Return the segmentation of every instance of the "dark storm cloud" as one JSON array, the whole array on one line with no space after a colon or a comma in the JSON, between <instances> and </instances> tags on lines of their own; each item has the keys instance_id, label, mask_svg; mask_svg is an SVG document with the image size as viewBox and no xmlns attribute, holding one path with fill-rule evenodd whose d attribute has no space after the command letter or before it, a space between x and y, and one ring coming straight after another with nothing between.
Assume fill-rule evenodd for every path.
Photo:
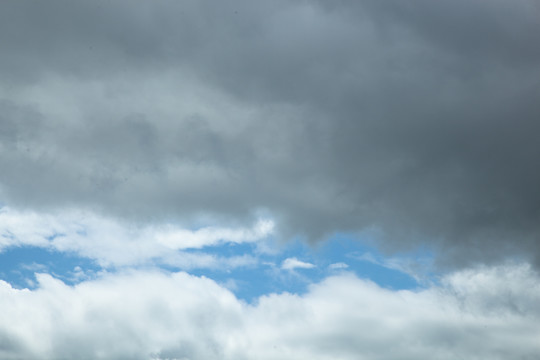
<instances>
[{"instance_id":1,"label":"dark storm cloud","mask_svg":"<svg viewBox=\"0 0 540 360\"><path fill-rule=\"evenodd\" d=\"M444 252L447 264L466 264L476 260L490 261L508 255L529 255L539 260L540 215L539 120L540 10L535 1L456 1L452 2L364 0L332 2L277 1L269 3L246 1L214 3L204 1L104 2L3 2L0 10L1 85L0 184L3 200L15 206L84 206L138 219L186 221L202 214L240 222L260 208L271 211L286 234L302 233L315 240L337 231L356 231L375 226L384 232L381 244L391 250L404 250L426 244Z\"/></svg>"}]
</instances>

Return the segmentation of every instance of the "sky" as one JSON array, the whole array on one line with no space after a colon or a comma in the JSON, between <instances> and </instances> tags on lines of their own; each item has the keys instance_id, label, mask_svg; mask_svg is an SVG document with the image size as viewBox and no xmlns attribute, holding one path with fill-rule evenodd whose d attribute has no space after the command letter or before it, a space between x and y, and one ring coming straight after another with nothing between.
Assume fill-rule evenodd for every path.
<instances>
[{"instance_id":1,"label":"sky","mask_svg":"<svg viewBox=\"0 0 540 360\"><path fill-rule=\"evenodd\" d=\"M289 0L261 1L153 0L42 1L8 0L0 3L0 359L138 359L143 360L254 359L521 359L536 359L540 351L540 120L540 4L535 0L466 0L444 1L412 0Z\"/></svg>"}]
</instances>

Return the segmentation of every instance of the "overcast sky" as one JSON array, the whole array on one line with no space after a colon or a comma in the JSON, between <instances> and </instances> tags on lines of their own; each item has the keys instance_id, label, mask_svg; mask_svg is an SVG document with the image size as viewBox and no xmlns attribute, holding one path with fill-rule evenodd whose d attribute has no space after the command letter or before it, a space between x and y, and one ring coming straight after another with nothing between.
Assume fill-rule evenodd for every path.
<instances>
[{"instance_id":1,"label":"overcast sky","mask_svg":"<svg viewBox=\"0 0 540 360\"><path fill-rule=\"evenodd\" d=\"M5 254L0 276L0 341L0 359L92 359L363 359L533 359L540 351L540 165L540 3L535 0L374 0L340 1L275 0L33 1L11 0L0 2L0 255ZM63 273L29 254L13 263L6 259L13 249L41 249L74 266ZM239 279L222 275L235 269L254 274L249 281L274 284L257 290L257 297L242 298ZM401 274L413 283L385 282L358 263ZM24 286L11 280L14 273L32 270Z\"/></svg>"}]
</instances>

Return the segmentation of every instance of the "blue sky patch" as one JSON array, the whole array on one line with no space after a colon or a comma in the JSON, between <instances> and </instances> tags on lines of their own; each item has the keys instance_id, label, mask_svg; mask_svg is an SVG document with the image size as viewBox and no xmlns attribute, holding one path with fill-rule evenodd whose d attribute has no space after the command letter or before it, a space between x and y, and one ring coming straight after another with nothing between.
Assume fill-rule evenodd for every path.
<instances>
[{"instance_id":1,"label":"blue sky patch","mask_svg":"<svg viewBox=\"0 0 540 360\"><path fill-rule=\"evenodd\" d=\"M100 267L95 264L92 260L69 254L37 247L24 246L10 248L0 253L0 279L9 282L14 288L36 288L34 273L48 273L60 279L67 284L74 284L87 279L100 271Z\"/></svg>"},{"instance_id":2,"label":"blue sky patch","mask_svg":"<svg viewBox=\"0 0 540 360\"><path fill-rule=\"evenodd\" d=\"M221 259L250 257L254 260L238 266L195 267L187 270L191 274L210 278L230 289L241 299L250 302L265 294L286 292L295 293L304 293L310 284L318 282L326 277L344 272L351 272L362 278L368 279L383 287L393 289L413 289L421 285L407 267L407 263L420 263L423 258L414 254L402 259L398 258L385 258L372 247L368 246L351 236L337 235L319 246L311 246L300 240L279 244L270 239L266 239L266 244L256 243L225 243L200 249L184 250L185 253L203 256L207 255ZM0 255L0 278L19 288L35 288L35 273L49 273L68 284L74 284L94 276L104 269L109 272L115 271L115 267L102 268L93 260L70 253L65 253L38 247L24 246L5 249ZM186 270L181 265L165 265L156 261L142 266L158 267L166 271L179 271Z\"/></svg>"}]
</instances>

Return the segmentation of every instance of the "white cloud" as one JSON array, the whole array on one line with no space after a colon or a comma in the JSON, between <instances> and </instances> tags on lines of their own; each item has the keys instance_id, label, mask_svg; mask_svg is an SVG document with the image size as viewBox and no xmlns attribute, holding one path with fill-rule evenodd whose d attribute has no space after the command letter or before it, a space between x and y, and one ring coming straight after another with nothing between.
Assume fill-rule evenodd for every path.
<instances>
[{"instance_id":1,"label":"white cloud","mask_svg":"<svg viewBox=\"0 0 540 360\"><path fill-rule=\"evenodd\" d=\"M311 287L305 295L275 294L261 297L257 303L250 305L238 300L231 292L211 280L182 273L167 274L159 272L132 271L119 274L104 274L98 279L87 281L71 287L45 274L38 275L39 288L33 291L12 289L8 283L0 282L0 358L5 359L57 359L61 358L142 359L316 359L442 359L534 359L540 351L540 327L540 279L526 264L491 268L479 268L452 274L442 279L442 285L418 291L391 291L347 273L329 278Z\"/></svg>"},{"instance_id":2,"label":"white cloud","mask_svg":"<svg viewBox=\"0 0 540 360\"><path fill-rule=\"evenodd\" d=\"M292 257L284 260L282 264L281 268L285 270L293 270L297 268L306 269L314 268L316 266L312 264L298 260L296 257Z\"/></svg>"},{"instance_id":3,"label":"white cloud","mask_svg":"<svg viewBox=\"0 0 540 360\"><path fill-rule=\"evenodd\" d=\"M250 229L235 229L215 227L208 227L193 231L183 229L171 228L164 230L158 231L155 237L158 242L172 249L201 248L207 246L211 246L226 242L235 243L253 242L268 236L273 232L274 224L272 220L260 220Z\"/></svg>"},{"instance_id":4,"label":"white cloud","mask_svg":"<svg viewBox=\"0 0 540 360\"><path fill-rule=\"evenodd\" d=\"M272 220L260 220L251 228L238 228L208 227L192 231L170 224L161 226L151 225L142 227L132 223L115 221L92 213L79 211L66 211L54 214L42 214L34 212L21 212L5 207L0 209L0 251L11 247L22 246L35 246L63 252L71 252L83 257L94 259L103 266L126 266L142 264L150 262L161 262L187 269L197 267L242 266L254 263L254 257L246 256L224 258L202 253L187 253L178 250L195 249L228 243L237 244L256 241L266 238L273 232L274 224Z\"/></svg>"},{"instance_id":5,"label":"white cloud","mask_svg":"<svg viewBox=\"0 0 540 360\"><path fill-rule=\"evenodd\" d=\"M347 269L349 267L346 263L340 262L338 263L334 263L329 265L328 268L331 270L338 270Z\"/></svg>"}]
</instances>

